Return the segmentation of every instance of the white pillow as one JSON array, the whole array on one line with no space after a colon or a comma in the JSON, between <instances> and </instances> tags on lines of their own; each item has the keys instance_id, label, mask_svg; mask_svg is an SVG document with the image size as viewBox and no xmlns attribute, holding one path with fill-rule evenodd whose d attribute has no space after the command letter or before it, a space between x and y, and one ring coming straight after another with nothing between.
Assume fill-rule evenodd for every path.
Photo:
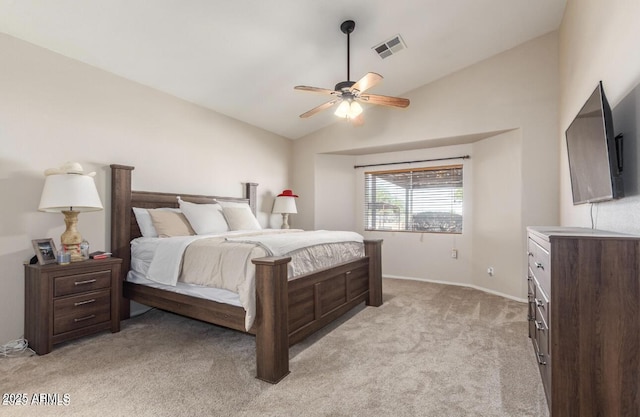
<instances>
[{"instance_id":1,"label":"white pillow","mask_svg":"<svg viewBox=\"0 0 640 417\"><path fill-rule=\"evenodd\" d=\"M247 204L240 204L236 205L232 204L223 206L223 212L231 231L242 230L260 230L262 229L259 223L250 208Z\"/></svg>"},{"instance_id":2,"label":"white pillow","mask_svg":"<svg viewBox=\"0 0 640 417\"><path fill-rule=\"evenodd\" d=\"M149 214L148 209L142 208L132 207L133 211L140 230L143 237L158 237L158 234L153 224L151 217ZM156 210L163 210L176 212L180 212L180 210L176 208L160 208Z\"/></svg>"},{"instance_id":3,"label":"white pillow","mask_svg":"<svg viewBox=\"0 0 640 417\"><path fill-rule=\"evenodd\" d=\"M179 201L180 209L191 225L191 226L197 235L218 233L229 231L229 227L222 212L222 208L218 203L208 204L197 204L180 200Z\"/></svg>"}]
</instances>

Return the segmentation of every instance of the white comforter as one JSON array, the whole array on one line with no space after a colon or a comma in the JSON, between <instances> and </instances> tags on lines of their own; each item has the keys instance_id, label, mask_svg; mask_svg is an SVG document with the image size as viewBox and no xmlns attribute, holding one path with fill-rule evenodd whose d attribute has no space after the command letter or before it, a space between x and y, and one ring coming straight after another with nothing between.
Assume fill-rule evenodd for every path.
<instances>
[{"instance_id":1,"label":"white comforter","mask_svg":"<svg viewBox=\"0 0 640 417\"><path fill-rule=\"evenodd\" d=\"M255 232L232 232L215 235L204 235L158 239L156 247L146 278L162 284L175 286L178 281L194 284L226 289L238 293L240 301L246 312L245 327L249 331L255 318L255 266L251 263L251 259L267 256L291 256L293 261L288 264L288 274L290 278L356 258L364 255L362 235L352 232L312 231L274 229Z\"/></svg>"}]
</instances>

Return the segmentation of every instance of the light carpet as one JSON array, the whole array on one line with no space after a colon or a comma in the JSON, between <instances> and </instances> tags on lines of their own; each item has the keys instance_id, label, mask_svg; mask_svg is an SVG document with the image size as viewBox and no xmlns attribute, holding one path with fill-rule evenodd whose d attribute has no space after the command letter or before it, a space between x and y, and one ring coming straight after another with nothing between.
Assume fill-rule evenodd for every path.
<instances>
[{"instance_id":1,"label":"light carpet","mask_svg":"<svg viewBox=\"0 0 640 417\"><path fill-rule=\"evenodd\" d=\"M157 310L123 322L121 332L114 334L107 332L59 345L48 355L0 358L0 393L24 393L30 401L36 393L68 395L68 405L0 405L0 416L137 416L415 416L453 417L458 416L549 416L531 343L527 335L527 305L469 288L414 281L384 279L384 304L379 307L358 307L340 320L291 348L290 375L275 386L255 379L255 344L252 336Z\"/></svg>"}]
</instances>

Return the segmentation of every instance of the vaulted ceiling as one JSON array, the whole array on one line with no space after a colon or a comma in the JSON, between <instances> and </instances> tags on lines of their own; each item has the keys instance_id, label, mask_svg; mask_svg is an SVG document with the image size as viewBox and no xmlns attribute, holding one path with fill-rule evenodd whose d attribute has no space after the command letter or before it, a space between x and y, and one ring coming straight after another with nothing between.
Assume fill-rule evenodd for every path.
<instances>
[{"instance_id":1,"label":"vaulted ceiling","mask_svg":"<svg viewBox=\"0 0 640 417\"><path fill-rule=\"evenodd\" d=\"M338 120L329 109L308 119L299 119L300 114L329 99L320 95L294 91L295 84L330 88L347 77L347 39L339 25L349 18L357 23L350 37L351 51L350 78L355 81L368 72L378 72L385 79L369 93L399 96L446 75L558 28L564 11L565 0L249 0L0 0L0 31L64 55L286 137L297 139ZM408 47L382 60L373 47L399 34Z\"/></svg>"}]
</instances>

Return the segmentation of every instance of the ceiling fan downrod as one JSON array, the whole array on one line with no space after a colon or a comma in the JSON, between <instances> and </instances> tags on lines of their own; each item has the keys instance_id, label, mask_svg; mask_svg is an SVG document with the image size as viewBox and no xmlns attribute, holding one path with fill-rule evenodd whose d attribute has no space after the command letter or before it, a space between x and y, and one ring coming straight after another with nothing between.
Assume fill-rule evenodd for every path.
<instances>
[{"instance_id":1,"label":"ceiling fan downrod","mask_svg":"<svg viewBox=\"0 0 640 417\"><path fill-rule=\"evenodd\" d=\"M356 83L350 80L350 34L354 31L355 27L355 22L352 20L347 20L342 23L340 27L341 31L347 35L347 81L339 82L335 87L335 91L341 91L346 88L348 89Z\"/></svg>"}]
</instances>

